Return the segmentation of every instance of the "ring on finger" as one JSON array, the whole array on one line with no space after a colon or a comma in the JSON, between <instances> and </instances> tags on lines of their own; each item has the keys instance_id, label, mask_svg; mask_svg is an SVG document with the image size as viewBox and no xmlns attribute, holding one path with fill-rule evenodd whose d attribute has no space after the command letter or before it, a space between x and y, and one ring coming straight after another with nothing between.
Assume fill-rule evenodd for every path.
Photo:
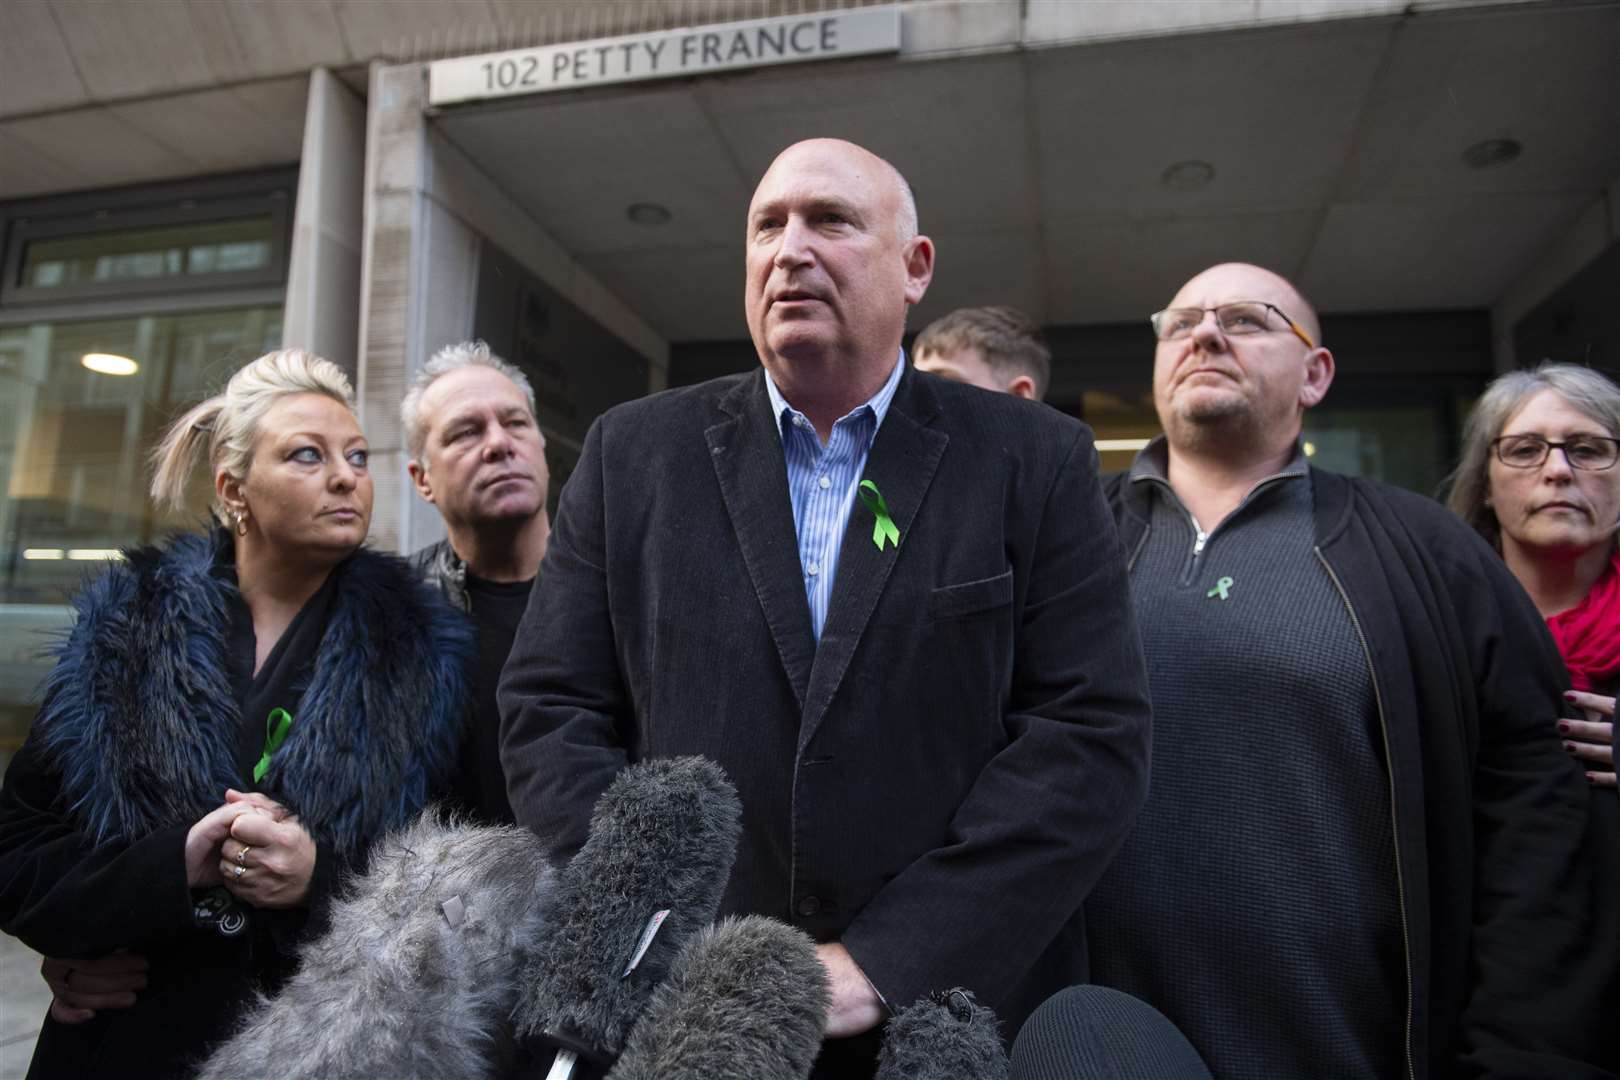
<instances>
[{"instance_id":1,"label":"ring on finger","mask_svg":"<svg viewBox=\"0 0 1620 1080\"><path fill-rule=\"evenodd\" d=\"M246 868L244 865L238 865L233 868L233 880L240 880L245 872Z\"/></svg>"},{"instance_id":2,"label":"ring on finger","mask_svg":"<svg viewBox=\"0 0 1620 1080\"><path fill-rule=\"evenodd\" d=\"M243 845L235 855L235 861L239 867L245 867L247 854L251 849L251 845Z\"/></svg>"}]
</instances>

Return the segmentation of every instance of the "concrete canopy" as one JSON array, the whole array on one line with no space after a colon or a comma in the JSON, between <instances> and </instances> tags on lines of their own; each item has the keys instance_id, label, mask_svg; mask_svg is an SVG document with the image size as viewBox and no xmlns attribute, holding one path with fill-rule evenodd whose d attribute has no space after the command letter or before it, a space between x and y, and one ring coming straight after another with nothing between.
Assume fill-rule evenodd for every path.
<instances>
[{"instance_id":1,"label":"concrete canopy","mask_svg":"<svg viewBox=\"0 0 1620 1080\"><path fill-rule=\"evenodd\" d=\"M914 322L966 303L1012 302L1051 324L1136 320L1155 308L1192 269L1223 258L1251 258L1295 277L1325 310L1479 308L1501 303L1573 228L1596 219L1605 237L1620 237L1620 5L1611 0L1483 3L1478 0L987 0L905 0L902 55L461 106L433 118L435 128L668 341L742 338L738 251L743 210L754 180L779 148L807 134L842 134L886 154L910 177L941 260L935 284ZM0 199L295 162L299 157L310 66L329 65L364 94L366 65L840 6L862 0L417 0L289 0L282 2L14 0L0 6ZM1518 141L1521 157L1488 170L1466 166L1463 151L1490 138ZM1201 187L1164 183L1165 170L1187 160L1208 163L1215 175ZM631 224L625 210L637 201L666 205L673 219L660 228Z\"/></svg>"},{"instance_id":2,"label":"concrete canopy","mask_svg":"<svg viewBox=\"0 0 1620 1080\"><path fill-rule=\"evenodd\" d=\"M827 134L857 140L894 161L916 188L923 228L940 248L935 283L912 325L964 304L1013 303L1049 325L1143 319L1198 267L1229 258L1261 262L1297 280L1324 310L1488 308L1620 175L1620 8L1532 5L1338 21L954 56L857 61L559 95L444 111L434 124L621 298L671 341L745 338L740 292L743 214L755 180L777 151L798 138ZM1515 139L1524 149L1517 161L1482 170L1464 163L1463 151L1486 139ZM1164 182L1165 170L1182 161L1208 162L1215 176L1196 189ZM654 228L630 222L626 208L643 201L667 206L672 220Z\"/></svg>"}]
</instances>

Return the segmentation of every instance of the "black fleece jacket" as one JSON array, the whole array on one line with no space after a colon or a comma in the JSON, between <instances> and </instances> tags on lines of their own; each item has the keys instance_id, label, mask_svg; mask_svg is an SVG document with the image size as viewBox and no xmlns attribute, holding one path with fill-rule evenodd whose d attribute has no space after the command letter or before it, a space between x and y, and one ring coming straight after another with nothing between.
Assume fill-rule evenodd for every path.
<instances>
[{"instance_id":1,"label":"black fleece jacket","mask_svg":"<svg viewBox=\"0 0 1620 1080\"><path fill-rule=\"evenodd\" d=\"M1365 645L1389 744L1398 866L1407 945L1407 1044L1410 1080L1444 1077L1582 1078L1613 1075L1592 1064L1614 1015L1614 956L1593 956L1586 935L1600 913L1594 910L1593 859L1581 857L1589 838L1589 788L1559 744L1552 718L1562 714L1566 675L1545 624L1500 559L1473 531L1431 499L1370 481L1312 469L1316 551L1347 602ZM1149 528L1148 493L1115 475L1106 486L1128 558L1133 560Z\"/></svg>"}]
</instances>

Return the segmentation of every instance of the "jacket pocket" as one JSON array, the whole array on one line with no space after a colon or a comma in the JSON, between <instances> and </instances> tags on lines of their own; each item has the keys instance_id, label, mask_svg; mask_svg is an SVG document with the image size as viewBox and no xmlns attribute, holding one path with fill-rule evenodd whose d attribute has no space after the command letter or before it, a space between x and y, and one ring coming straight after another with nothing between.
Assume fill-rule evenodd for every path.
<instances>
[{"instance_id":1,"label":"jacket pocket","mask_svg":"<svg viewBox=\"0 0 1620 1080\"><path fill-rule=\"evenodd\" d=\"M1010 566L1006 571L993 577L933 589L930 599L930 615L937 620L958 619L1008 606L1012 603L1014 590L1013 572Z\"/></svg>"}]
</instances>

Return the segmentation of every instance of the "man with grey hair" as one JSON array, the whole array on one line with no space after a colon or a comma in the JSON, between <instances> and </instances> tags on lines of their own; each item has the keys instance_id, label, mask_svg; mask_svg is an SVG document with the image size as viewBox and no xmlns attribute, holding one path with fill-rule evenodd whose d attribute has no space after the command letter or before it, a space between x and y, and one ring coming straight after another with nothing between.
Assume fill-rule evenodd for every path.
<instances>
[{"instance_id":1,"label":"man with grey hair","mask_svg":"<svg viewBox=\"0 0 1620 1080\"><path fill-rule=\"evenodd\" d=\"M408 470L416 491L439 511L449 536L414 556L422 576L475 621L478 639L474 716L463 745L456 793L463 803L485 821L513 821L499 759L499 719L495 690L550 536L547 506L549 476L530 383L518 368L494 355L483 341L449 345L435 354L412 384L401 406L409 455Z\"/></svg>"}]
</instances>

